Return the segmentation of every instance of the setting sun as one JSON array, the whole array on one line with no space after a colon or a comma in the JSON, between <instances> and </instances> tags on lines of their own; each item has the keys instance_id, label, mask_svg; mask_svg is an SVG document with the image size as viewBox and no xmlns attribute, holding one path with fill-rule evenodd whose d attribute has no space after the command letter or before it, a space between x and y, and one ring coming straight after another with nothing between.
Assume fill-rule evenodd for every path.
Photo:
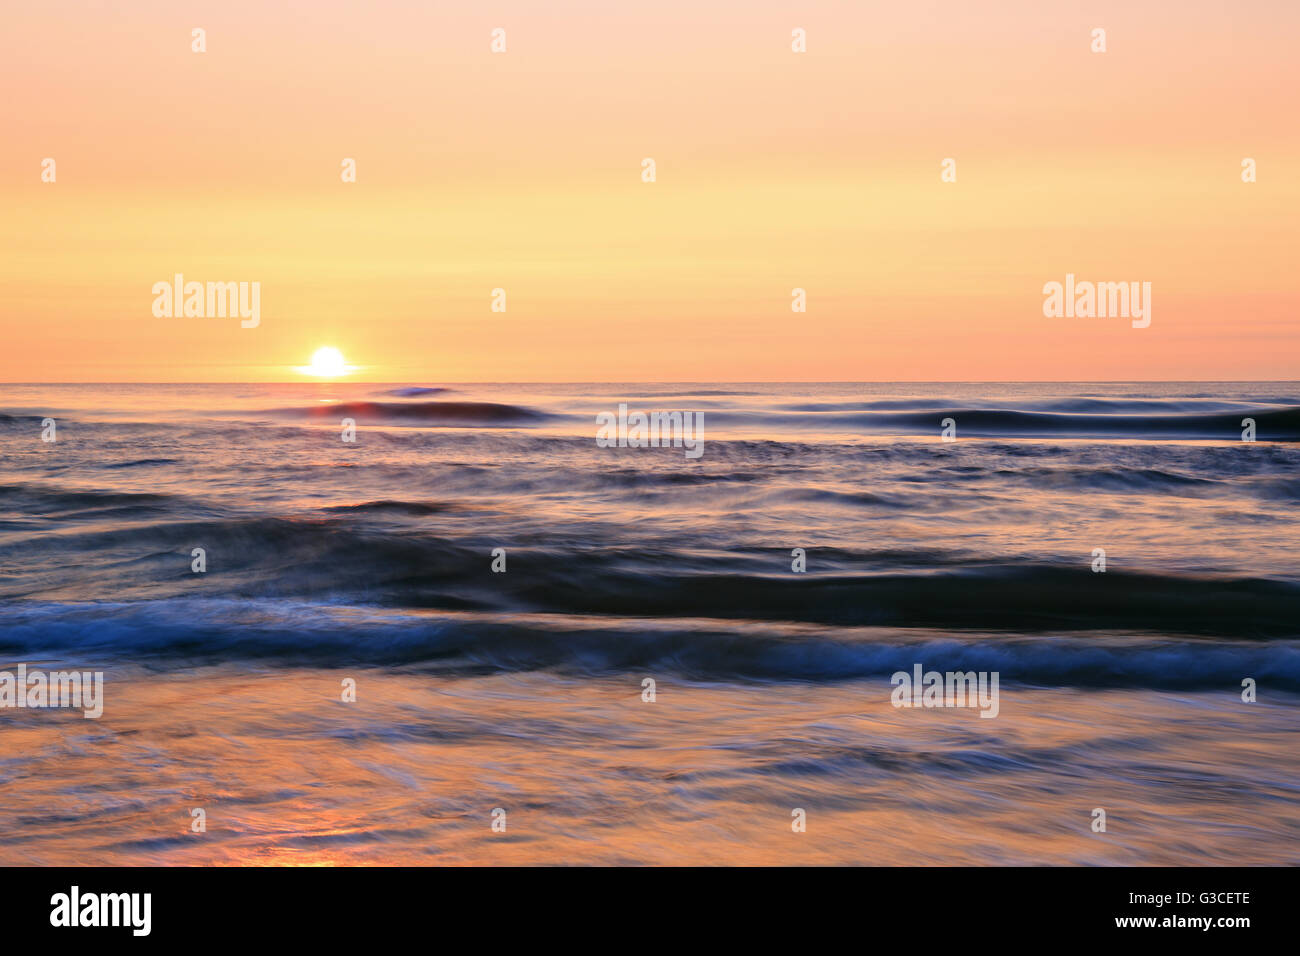
<instances>
[{"instance_id":1,"label":"setting sun","mask_svg":"<svg viewBox=\"0 0 1300 956\"><path fill-rule=\"evenodd\" d=\"M352 367L347 365L341 352L335 347L325 346L318 349L312 356L310 364L297 369L300 373L323 377L334 377L344 375L352 371Z\"/></svg>"}]
</instances>

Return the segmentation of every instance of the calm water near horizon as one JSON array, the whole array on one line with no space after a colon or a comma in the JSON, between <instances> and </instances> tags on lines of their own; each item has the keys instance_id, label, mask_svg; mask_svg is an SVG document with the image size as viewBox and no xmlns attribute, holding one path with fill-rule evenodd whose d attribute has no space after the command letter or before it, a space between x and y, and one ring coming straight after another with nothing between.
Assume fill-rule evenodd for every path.
<instances>
[{"instance_id":1,"label":"calm water near horizon","mask_svg":"<svg viewBox=\"0 0 1300 956\"><path fill-rule=\"evenodd\" d=\"M0 864L291 863L1049 863L1300 864L1300 382L1257 383L526 385L0 385L0 665L104 671L103 718L61 710L0 709ZM995 720L965 708L894 708L891 673L925 670L998 672L1001 700ZM703 455L691 459L679 448L598 448L596 415L628 409L703 413ZM794 807L833 840L802 841L789 825ZM206 810L207 834L189 832L194 807ZM506 833L490 831L493 809L507 811ZM1107 810L1107 833L1090 830L1096 807ZM1241 701L1245 678L1257 682L1258 701ZM344 418L356 422L355 443L341 440ZM57 441L42 441L44 419L54 418ZM356 702L339 697L347 678L356 681Z\"/></svg>"}]
</instances>

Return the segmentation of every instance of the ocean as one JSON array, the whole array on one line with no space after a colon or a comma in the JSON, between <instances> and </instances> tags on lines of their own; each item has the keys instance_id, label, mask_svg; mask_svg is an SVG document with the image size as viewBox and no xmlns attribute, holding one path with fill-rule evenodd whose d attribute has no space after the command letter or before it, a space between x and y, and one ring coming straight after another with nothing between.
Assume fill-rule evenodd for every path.
<instances>
[{"instance_id":1,"label":"ocean","mask_svg":"<svg viewBox=\"0 0 1300 956\"><path fill-rule=\"evenodd\" d=\"M0 385L0 670L103 672L102 717L71 708L0 706L0 864L1300 864L1300 382L1062 384ZM628 411L694 413L700 447L601 447L598 417ZM896 673L996 674L998 707L898 706Z\"/></svg>"}]
</instances>

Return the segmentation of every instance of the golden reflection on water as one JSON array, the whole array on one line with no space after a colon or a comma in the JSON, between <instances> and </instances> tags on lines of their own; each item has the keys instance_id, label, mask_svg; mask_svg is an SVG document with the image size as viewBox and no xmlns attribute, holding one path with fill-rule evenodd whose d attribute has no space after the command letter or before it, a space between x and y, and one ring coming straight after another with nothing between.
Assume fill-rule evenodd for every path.
<instances>
[{"instance_id":1,"label":"golden reflection on water","mask_svg":"<svg viewBox=\"0 0 1300 956\"><path fill-rule=\"evenodd\" d=\"M568 679L549 674L449 678L411 672L276 669L237 674L209 670L186 675L108 674L105 717L95 722L62 711L7 711L3 716L6 748L0 787L0 864L364 865L377 864L1117 864L1296 863L1300 822L1294 796L1300 761L1292 742L1294 702L1243 706L1235 695L1003 688L1000 717L982 720L974 710L895 710L887 679L829 684L689 684L660 674L656 702L642 702L640 679ZM1108 833L1091 833L1091 810L1107 808ZM357 703L340 701L342 678L357 679ZM191 809L205 808L207 832L191 833ZM791 832L792 809L807 810L807 833ZM491 832L491 812L506 809L507 832Z\"/></svg>"}]
</instances>

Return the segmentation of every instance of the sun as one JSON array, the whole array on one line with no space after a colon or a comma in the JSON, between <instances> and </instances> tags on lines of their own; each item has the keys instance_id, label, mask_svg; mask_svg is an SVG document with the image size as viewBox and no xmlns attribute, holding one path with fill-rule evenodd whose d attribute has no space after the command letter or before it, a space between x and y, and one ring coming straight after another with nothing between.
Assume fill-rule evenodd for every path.
<instances>
[{"instance_id":1,"label":"sun","mask_svg":"<svg viewBox=\"0 0 1300 956\"><path fill-rule=\"evenodd\" d=\"M348 374L354 368L348 365L339 349L331 346L323 346L314 352L309 365L298 367L297 371L309 375L320 377L335 377Z\"/></svg>"}]
</instances>

